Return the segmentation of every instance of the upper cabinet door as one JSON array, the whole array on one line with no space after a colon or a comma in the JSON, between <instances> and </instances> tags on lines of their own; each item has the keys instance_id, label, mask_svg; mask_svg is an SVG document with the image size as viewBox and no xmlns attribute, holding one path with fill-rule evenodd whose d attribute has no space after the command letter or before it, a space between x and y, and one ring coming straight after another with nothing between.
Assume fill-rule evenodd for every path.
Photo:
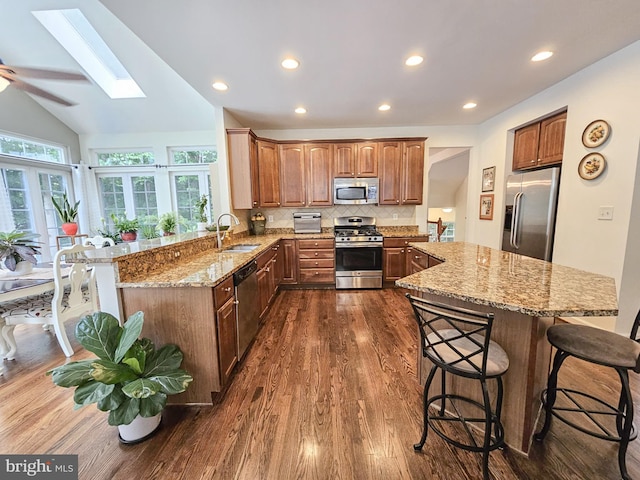
<instances>
[{"instance_id":1,"label":"upper cabinet door","mask_svg":"<svg viewBox=\"0 0 640 480\"><path fill-rule=\"evenodd\" d=\"M286 207L300 207L305 206L306 196L306 182L305 169L304 148L303 144L281 144L279 149L280 161L280 180L281 192L280 194L281 206Z\"/></svg>"},{"instance_id":2,"label":"upper cabinet door","mask_svg":"<svg viewBox=\"0 0 640 480\"><path fill-rule=\"evenodd\" d=\"M336 143L334 146L334 169L335 177L356 177L356 144L352 143Z\"/></svg>"},{"instance_id":3,"label":"upper cabinet door","mask_svg":"<svg viewBox=\"0 0 640 480\"><path fill-rule=\"evenodd\" d=\"M227 129L227 139L230 164L231 197L233 209L250 209L259 205L259 188L257 154L257 140L254 134L247 128L242 129Z\"/></svg>"},{"instance_id":4,"label":"upper cabinet door","mask_svg":"<svg viewBox=\"0 0 640 480\"><path fill-rule=\"evenodd\" d=\"M307 170L308 185L307 196L307 206L329 206L333 205L333 163L334 146L331 144L307 144L305 147L305 158Z\"/></svg>"},{"instance_id":5,"label":"upper cabinet door","mask_svg":"<svg viewBox=\"0 0 640 480\"><path fill-rule=\"evenodd\" d=\"M403 142L402 175L402 196L401 203L405 205L417 205L422 204L423 198L424 153L424 142L417 141L415 142Z\"/></svg>"},{"instance_id":6,"label":"upper cabinet door","mask_svg":"<svg viewBox=\"0 0 640 480\"><path fill-rule=\"evenodd\" d=\"M379 142L380 154L380 173L379 196L379 204L384 205L399 205L401 196L401 179L402 155L401 142Z\"/></svg>"},{"instance_id":7,"label":"upper cabinet door","mask_svg":"<svg viewBox=\"0 0 640 480\"><path fill-rule=\"evenodd\" d=\"M258 140L258 162L260 207L280 207L280 180L278 154L277 145L273 142Z\"/></svg>"},{"instance_id":8,"label":"upper cabinet door","mask_svg":"<svg viewBox=\"0 0 640 480\"><path fill-rule=\"evenodd\" d=\"M515 131L514 146L513 161L512 170L518 170L535 167L538 162L538 148L540 132L540 124L536 123Z\"/></svg>"},{"instance_id":9,"label":"upper cabinet door","mask_svg":"<svg viewBox=\"0 0 640 480\"><path fill-rule=\"evenodd\" d=\"M378 146L378 142L363 142L357 144L356 159L356 177L369 177L373 178L378 176L378 167L379 161Z\"/></svg>"},{"instance_id":10,"label":"upper cabinet door","mask_svg":"<svg viewBox=\"0 0 640 480\"><path fill-rule=\"evenodd\" d=\"M548 165L561 163L563 158L564 141L567 113L564 112L560 114L546 119L540 122L540 142L538 154L539 165Z\"/></svg>"}]
</instances>

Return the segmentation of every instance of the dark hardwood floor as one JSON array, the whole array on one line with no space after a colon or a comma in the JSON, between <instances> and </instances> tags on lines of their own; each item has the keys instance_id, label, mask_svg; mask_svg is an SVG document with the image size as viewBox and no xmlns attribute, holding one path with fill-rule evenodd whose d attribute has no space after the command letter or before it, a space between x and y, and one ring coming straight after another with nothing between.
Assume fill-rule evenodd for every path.
<instances>
[{"instance_id":1,"label":"dark hardwood floor","mask_svg":"<svg viewBox=\"0 0 640 480\"><path fill-rule=\"evenodd\" d=\"M37 326L19 326L16 330L19 351L15 361L4 361L5 373L0 379L0 453L39 454L79 454L80 479L349 479L435 479L452 480L481 478L480 456L453 448L431 432L422 454L413 451L412 444L419 439L421 420L421 388L416 381L416 331L407 300L401 290L366 291L292 290L280 292L254 344L237 371L227 392L217 396L215 406L171 406L166 409L158 435L140 445L120 445L115 427L107 426L106 415L93 406L73 411L72 390L54 386L45 371L66 361L54 337ZM555 421L544 444L534 444L529 458L509 449L492 453L489 465L493 479L618 479L617 445L583 435ZM615 392L617 381L606 370L568 360L560 380L587 388L592 393ZM632 442L627 455L629 473L640 480L640 441ZM630 381L636 399L640 398L640 383L633 373ZM77 352L73 359L92 357L72 340Z\"/></svg>"}]
</instances>

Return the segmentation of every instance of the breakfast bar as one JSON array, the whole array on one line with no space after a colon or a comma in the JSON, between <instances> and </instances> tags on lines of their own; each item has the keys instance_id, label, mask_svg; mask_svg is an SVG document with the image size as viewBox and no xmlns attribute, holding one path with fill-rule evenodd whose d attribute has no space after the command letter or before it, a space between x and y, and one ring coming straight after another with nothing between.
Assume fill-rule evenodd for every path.
<instances>
[{"instance_id":1,"label":"breakfast bar","mask_svg":"<svg viewBox=\"0 0 640 480\"><path fill-rule=\"evenodd\" d=\"M494 312L492 338L502 346L509 356L510 366L504 377L504 394L502 420L505 430L506 443L512 448L527 454L540 408L540 394L545 387L551 358L551 347L546 339L546 329L560 316L614 316L618 314L617 296L614 278L465 242L447 243L411 243L412 247L443 263L396 281L396 285L405 288L426 299L487 312ZM476 386L467 379L457 378L449 382L447 388L464 392L467 396ZM423 359L419 348L418 371L419 381L423 384L430 369L430 361ZM433 386L440 385L435 380Z\"/></svg>"}]
</instances>

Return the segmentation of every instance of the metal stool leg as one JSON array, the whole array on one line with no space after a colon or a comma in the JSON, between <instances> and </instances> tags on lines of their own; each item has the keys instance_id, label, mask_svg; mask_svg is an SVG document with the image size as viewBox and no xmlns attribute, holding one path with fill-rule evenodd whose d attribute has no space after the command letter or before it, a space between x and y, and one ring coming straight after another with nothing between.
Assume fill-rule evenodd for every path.
<instances>
[{"instance_id":1,"label":"metal stool leg","mask_svg":"<svg viewBox=\"0 0 640 480\"><path fill-rule=\"evenodd\" d=\"M549 431L552 414L552 407L554 406L556 398L557 378L559 370L564 360L568 357L568 353L558 350L554 357L553 368L549 377L546 392L546 397L543 403L545 411L545 421L542 430L534 435L534 439L541 442Z\"/></svg>"},{"instance_id":2,"label":"metal stool leg","mask_svg":"<svg viewBox=\"0 0 640 480\"><path fill-rule=\"evenodd\" d=\"M434 365L431 369L423 390L423 430L422 435L420 441L416 444L414 444L414 450L418 451L422 450L427 438L428 430L428 404L427 402L429 389L432 382L437 369L438 368Z\"/></svg>"},{"instance_id":3,"label":"metal stool leg","mask_svg":"<svg viewBox=\"0 0 640 480\"><path fill-rule=\"evenodd\" d=\"M622 431L620 435L620 442L618 456L618 461L621 474L624 480L630 479L626 467L626 455L627 449L630 439L633 423L634 409L629 385L628 374L627 370L616 369L619 375L621 382L621 397L620 402L625 404L619 409L622 413L618 415L616 422L622 421ZM621 420L624 415L624 421Z\"/></svg>"},{"instance_id":4,"label":"metal stool leg","mask_svg":"<svg viewBox=\"0 0 640 480\"><path fill-rule=\"evenodd\" d=\"M482 452L483 457L482 461L483 477L484 480L489 480L489 470L488 465L491 440L492 426L492 412L490 400L485 380L481 380L485 417L485 425L484 440Z\"/></svg>"}]
</instances>

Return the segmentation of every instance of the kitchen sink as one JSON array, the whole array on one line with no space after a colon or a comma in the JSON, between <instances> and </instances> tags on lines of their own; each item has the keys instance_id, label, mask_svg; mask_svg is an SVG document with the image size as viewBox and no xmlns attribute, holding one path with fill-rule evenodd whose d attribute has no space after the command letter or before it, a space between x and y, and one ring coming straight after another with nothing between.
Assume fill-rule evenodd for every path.
<instances>
[{"instance_id":1,"label":"kitchen sink","mask_svg":"<svg viewBox=\"0 0 640 480\"><path fill-rule=\"evenodd\" d=\"M233 245L225 248L224 247L223 252L228 253L245 253L250 252L254 250L260 246L259 244L236 244L238 245Z\"/></svg>"}]
</instances>

